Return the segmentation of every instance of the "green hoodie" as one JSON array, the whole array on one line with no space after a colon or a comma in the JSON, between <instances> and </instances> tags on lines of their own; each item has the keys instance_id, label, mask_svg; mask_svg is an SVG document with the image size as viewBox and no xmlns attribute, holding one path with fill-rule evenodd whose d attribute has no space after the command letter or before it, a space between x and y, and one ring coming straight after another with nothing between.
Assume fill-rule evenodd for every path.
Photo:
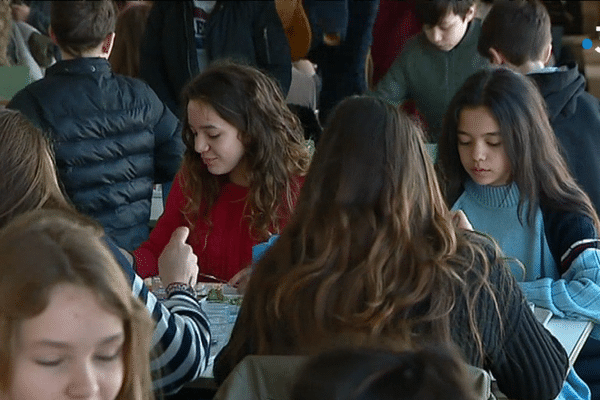
<instances>
[{"instance_id":1,"label":"green hoodie","mask_svg":"<svg viewBox=\"0 0 600 400\"><path fill-rule=\"evenodd\" d=\"M450 51L441 51L427 39L423 31L410 40L375 89L370 94L379 97L396 106L410 99L414 100L418 111L422 114L427 124L427 131L430 142L437 142L441 131L443 116L452 98L468 77L474 73L489 66L489 62L478 53L477 45L482 23L479 19L474 19L470 24L461 42Z\"/></svg>"}]
</instances>

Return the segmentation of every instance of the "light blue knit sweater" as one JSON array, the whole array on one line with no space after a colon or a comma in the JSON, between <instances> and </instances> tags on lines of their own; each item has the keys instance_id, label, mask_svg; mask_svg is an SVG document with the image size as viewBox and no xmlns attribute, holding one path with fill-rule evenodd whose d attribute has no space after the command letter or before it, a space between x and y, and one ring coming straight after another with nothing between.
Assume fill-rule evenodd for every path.
<instances>
[{"instance_id":1,"label":"light blue knit sweater","mask_svg":"<svg viewBox=\"0 0 600 400\"><path fill-rule=\"evenodd\" d=\"M516 263L509 263L527 299L538 306L549 309L556 315L563 318L580 318L593 320L596 324L591 336L600 340L600 251L598 237L579 237L576 233L570 236L579 238L561 255L561 261L573 259L566 267L566 272L561 276L546 235L549 227L545 225L544 213L538 207L531 225L526 215L527 203L523 206L524 213L520 222L518 214L519 191L515 183L496 187L480 185L469 179L465 184L465 190L452 207L453 210L463 209L475 230L486 233L496 240L506 255L521 261L525 269L518 267ZM572 399L585 399L590 398L589 390L572 368L559 398ZM588 232L579 225L588 223L586 218L582 218L575 224L571 224L570 229Z\"/></svg>"}]
</instances>

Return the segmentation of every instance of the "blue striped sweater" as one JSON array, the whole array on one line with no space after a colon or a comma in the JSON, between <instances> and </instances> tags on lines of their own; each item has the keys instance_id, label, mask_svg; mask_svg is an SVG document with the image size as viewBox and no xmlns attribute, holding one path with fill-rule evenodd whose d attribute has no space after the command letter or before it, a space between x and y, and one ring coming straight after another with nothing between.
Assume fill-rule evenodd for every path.
<instances>
[{"instance_id":1,"label":"blue striped sweater","mask_svg":"<svg viewBox=\"0 0 600 400\"><path fill-rule=\"evenodd\" d=\"M158 393L166 395L175 393L186 383L199 377L207 367L210 351L211 336L208 319L197 300L191 295L184 291L174 291L164 302L159 302L143 282L142 278L135 273L130 263L110 239L105 238L106 243L125 273L132 286L133 295L140 299L151 314L156 323L152 337L151 368L154 390Z\"/></svg>"}]
</instances>

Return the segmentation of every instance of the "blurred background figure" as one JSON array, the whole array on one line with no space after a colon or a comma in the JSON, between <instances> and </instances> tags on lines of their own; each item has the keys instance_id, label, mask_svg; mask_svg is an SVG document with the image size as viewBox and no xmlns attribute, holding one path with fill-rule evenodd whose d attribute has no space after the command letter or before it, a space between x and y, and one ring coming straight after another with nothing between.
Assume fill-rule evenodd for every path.
<instances>
[{"instance_id":1,"label":"blurred background figure","mask_svg":"<svg viewBox=\"0 0 600 400\"><path fill-rule=\"evenodd\" d=\"M421 23L417 17L415 9L415 0L400 1L394 0L380 0L379 7L373 28L373 39L370 51L372 62L372 73L370 84L374 87L385 74L393 62L403 49L406 42L421 30Z\"/></svg>"},{"instance_id":2,"label":"blurred background figure","mask_svg":"<svg viewBox=\"0 0 600 400\"><path fill-rule=\"evenodd\" d=\"M139 76L140 48L141 43L145 31L147 19L152 6L151 2L143 1L128 1L119 12L117 19L113 49L109 57L113 72L137 78Z\"/></svg>"},{"instance_id":3,"label":"blurred background figure","mask_svg":"<svg viewBox=\"0 0 600 400\"><path fill-rule=\"evenodd\" d=\"M12 16L15 21L20 21L25 22L36 28L40 32L49 37L50 15L50 9L51 1L27 1L11 0L11 6Z\"/></svg>"},{"instance_id":4,"label":"blurred background figure","mask_svg":"<svg viewBox=\"0 0 600 400\"><path fill-rule=\"evenodd\" d=\"M33 53L44 52L48 54L47 59L51 55L58 61L60 58L60 52L58 46L53 43L50 39L49 29L50 25L50 11L51 1L34 0L30 1L11 0L11 11L14 22L22 22L34 27L37 31L31 40L30 46L34 48ZM36 57L36 61L45 67L49 66L40 61ZM40 47L39 51L36 46Z\"/></svg>"},{"instance_id":5,"label":"blurred background figure","mask_svg":"<svg viewBox=\"0 0 600 400\"><path fill-rule=\"evenodd\" d=\"M290 87L286 97L286 101L290 108L300 118L306 139L312 139L317 142L322 132L322 128L318 120L318 105L321 86L321 80L314 65L307 57L312 41L312 34L309 21L301 0L276 0L275 4L290 46L292 65L292 71Z\"/></svg>"},{"instance_id":6,"label":"blurred background figure","mask_svg":"<svg viewBox=\"0 0 600 400\"><path fill-rule=\"evenodd\" d=\"M379 81L387 72L404 47L408 40L420 32L422 27L421 21L417 17L415 8L416 4L415 0L398 1L394 0L381 0L373 28L373 39L370 50L371 65L367 67L369 89L374 90ZM417 120L425 127L424 117L418 112L414 99L410 99L401 104L402 109Z\"/></svg>"},{"instance_id":7,"label":"blurred background figure","mask_svg":"<svg viewBox=\"0 0 600 400\"><path fill-rule=\"evenodd\" d=\"M276 8L275 1L155 1L149 16L141 50L140 77L146 81L174 114L181 117L185 111L180 102L180 93L185 84L193 77L206 69L211 62L220 59L228 59L254 66L276 79L284 95L288 93L291 81L291 58L289 44Z\"/></svg>"},{"instance_id":8,"label":"blurred background figure","mask_svg":"<svg viewBox=\"0 0 600 400\"><path fill-rule=\"evenodd\" d=\"M48 36L42 33L35 27L25 21L15 18L14 5L8 0L0 0L0 67L2 67L0 85L0 101L7 102L16 92L27 84L43 77L46 68L55 62L54 45Z\"/></svg>"},{"instance_id":9,"label":"blurred background figure","mask_svg":"<svg viewBox=\"0 0 600 400\"><path fill-rule=\"evenodd\" d=\"M365 69L367 56L372 40L372 29L378 11L379 0L305 0L304 3L312 30L312 43L308 58L317 65L321 77L322 83L319 99L319 116L321 123L325 122L330 110L340 101L347 96L364 93L367 89L367 82Z\"/></svg>"}]
</instances>

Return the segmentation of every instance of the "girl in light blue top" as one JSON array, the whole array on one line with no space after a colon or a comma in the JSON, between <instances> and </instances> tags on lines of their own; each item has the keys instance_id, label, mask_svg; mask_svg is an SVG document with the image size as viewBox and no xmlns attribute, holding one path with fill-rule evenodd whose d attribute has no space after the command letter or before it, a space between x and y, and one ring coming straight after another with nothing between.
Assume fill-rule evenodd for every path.
<instances>
[{"instance_id":1,"label":"girl in light blue top","mask_svg":"<svg viewBox=\"0 0 600 400\"><path fill-rule=\"evenodd\" d=\"M463 223L494 238L509 258L520 260L521 265L513 270L527 298L538 306L549 309L559 317L590 319L600 324L600 242L598 238L599 220L589 198L574 180L562 156L547 116L544 101L534 83L524 76L501 68L476 73L468 79L454 97L447 111L438 148L438 168L444 187L446 198L454 210L462 210ZM565 398L590 398L589 389L572 370L561 394ZM600 329L596 326L589 341L600 338Z\"/></svg>"}]
</instances>

